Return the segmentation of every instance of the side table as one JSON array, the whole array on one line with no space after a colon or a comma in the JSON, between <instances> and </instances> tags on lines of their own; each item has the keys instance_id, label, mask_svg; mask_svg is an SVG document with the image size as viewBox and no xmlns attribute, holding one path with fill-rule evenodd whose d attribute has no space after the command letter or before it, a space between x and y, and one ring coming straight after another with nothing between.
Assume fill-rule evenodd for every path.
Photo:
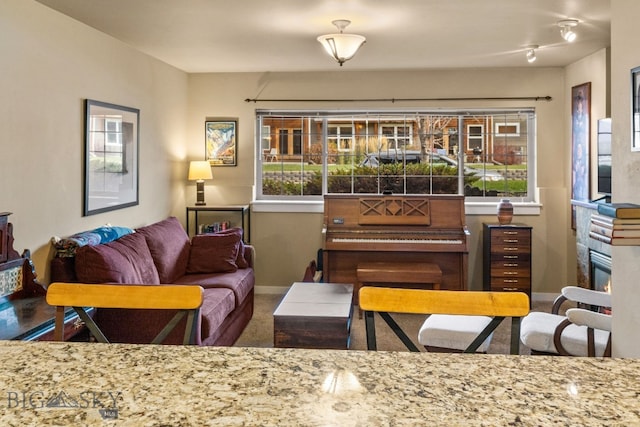
<instances>
[{"instance_id":1,"label":"side table","mask_svg":"<svg viewBox=\"0 0 640 427\"><path fill-rule=\"evenodd\" d=\"M229 213L240 216L240 222L239 226L243 229L243 239L245 243L250 243L250 210L249 205L230 205L228 206L191 206L186 208L186 228L187 234L191 235L190 222L191 212L194 216L194 229L193 234L198 234L199 222L199 214L209 212Z\"/></svg>"}]
</instances>

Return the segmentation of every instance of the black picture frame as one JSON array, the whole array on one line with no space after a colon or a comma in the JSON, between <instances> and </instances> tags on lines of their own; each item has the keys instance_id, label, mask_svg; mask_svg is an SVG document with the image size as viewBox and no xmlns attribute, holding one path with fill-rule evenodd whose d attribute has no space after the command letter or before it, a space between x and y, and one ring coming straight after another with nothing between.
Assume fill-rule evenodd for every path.
<instances>
[{"instance_id":1,"label":"black picture frame","mask_svg":"<svg viewBox=\"0 0 640 427\"><path fill-rule=\"evenodd\" d=\"M238 118L207 118L205 122L205 159L209 162L211 166L237 166L237 154L238 122Z\"/></svg>"},{"instance_id":2,"label":"black picture frame","mask_svg":"<svg viewBox=\"0 0 640 427\"><path fill-rule=\"evenodd\" d=\"M140 113L139 109L88 99L85 99L85 106L84 185L84 201L83 216L87 216L137 205L139 201L139 125Z\"/></svg>"},{"instance_id":3,"label":"black picture frame","mask_svg":"<svg viewBox=\"0 0 640 427\"><path fill-rule=\"evenodd\" d=\"M632 69L631 72L631 96L632 100L631 123L631 151L640 151L640 66Z\"/></svg>"}]
</instances>

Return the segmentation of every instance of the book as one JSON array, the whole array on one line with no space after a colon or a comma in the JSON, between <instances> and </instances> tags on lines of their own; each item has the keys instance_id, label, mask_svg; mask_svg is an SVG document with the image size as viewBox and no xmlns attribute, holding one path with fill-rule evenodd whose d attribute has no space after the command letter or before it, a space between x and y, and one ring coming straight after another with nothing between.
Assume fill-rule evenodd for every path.
<instances>
[{"instance_id":1,"label":"book","mask_svg":"<svg viewBox=\"0 0 640 427\"><path fill-rule=\"evenodd\" d=\"M629 218L625 219L621 218L614 218L609 216L596 214L595 213L591 215L591 221L597 221L614 225L622 224L626 225L629 224L633 224L640 225L640 218Z\"/></svg>"},{"instance_id":2,"label":"book","mask_svg":"<svg viewBox=\"0 0 640 427\"><path fill-rule=\"evenodd\" d=\"M640 238L624 237L614 238L604 235L598 233L593 231L589 231L589 236L594 239L614 246L629 246L640 245Z\"/></svg>"},{"instance_id":3,"label":"book","mask_svg":"<svg viewBox=\"0 0 640 427\"><path fill-rule=\"evenodd\" d=\"M610 227L601 225L594 221L591 222L590 230L599 234L604 235L608 237L635 237L640 238L640 228L633 229L623 228L619 228L618 226Z\"/></svg>"},{"instance_id":4,"label":"book","mask_svg":"<svg viewBox=\"0 0 640 427\"><path fill-rule=\"evenodd\" d=\"M605 221L601 221L597 219L591 218L591 224L594 224L604 228L626 230L633 230L640 229L640 223L614 223Z\"/></svg>"},{"instance_id":5,"label":"book","mask_svg":"<svg viewBox=\"0 0 640 427\"><path fill-rule=\"evenodd\" d=\"M615 218L630 219L628 218L640 219L640 205L635 204L631 203L599 203L597 207L598 213L610 217Z\"/></svg>"}]
</instances>

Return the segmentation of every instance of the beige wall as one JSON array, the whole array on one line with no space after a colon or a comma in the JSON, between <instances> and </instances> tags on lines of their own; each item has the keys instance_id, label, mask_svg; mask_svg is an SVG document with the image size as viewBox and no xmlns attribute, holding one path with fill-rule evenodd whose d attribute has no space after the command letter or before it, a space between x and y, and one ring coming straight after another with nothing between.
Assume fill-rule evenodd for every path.
<instances>
[{"instance_id":1,"label":"beige wall","mask_svg":"<svg viewBox=\"0 0 640 427\"><path fill-rule=\"evenodd\" d=\"M640 14L640 3L635 0L612 0L611 98L613 153L612 169L613 177L613 202L630 202L640 204L640 194L637 183L640 182L640 152L631 152L631 95L630 70L640 65L640 49L637 38L637 18ZM613 356L640 357L640 306L639 280L640 276L640 247L627 247L613 246L612 251L613 272L612 279L613 328Z\"/></svg>"},{"instance_id":2,"label":"beige wall","mask_svg":"<svg viewBox=\"0 0 640 427\"><path fill-rule=\"evenodd\" d=\"M191 75L189 85L189 152L196 156L202 153L204 119L208 116L231 116L239 118L239 138L240 160L237 168L215 168L213 185L207 185L207 200L237 200L237 189L248 195L253 184L254 169L253 158L254 151L253 130L256 108L332 108L353 109L357 108L486 107L536 107L538 123L538 163L537 176L542 207L541 215L515 218L534 227L534 292L556 292L567 283L575 283L575 240L571 239L568 184L568 143L565 130L565 120L567 116L564 70L557 68L496 69L488 69L388 72L357 72L342 69L327 73L263 73L207 74ZM322 246L322 214L252 212L252 241L258 254L257 271L258 286L285 286L301 278L305 265L315 257L317 249ZM386 102L299 102L294 104L278 102L246 103L246 98L297 99L328 99L482 97L521 97L552 96L552 101L516 101ZM468 216L468 224L471 231L470 280L472 288L480 289L482 270L481 243L482 221L495 221L495 216ZM187 193L188 200L194 197L190 188Z\"/></svg>"},{"instance_id":3,"label":"beige wall","mask_svg":"<svg viewBox=\"0 0 640 427\"><path fill-rule=\"evenodd\" d=\"M187 102L187 74L133 50L124 44L30 0L3 0L0 4L0 145L1 149L0 162L0 211L14 212L9 219L14 225L16 250L31 249L39 276L44 279L50 250L49 240L52 235L66 235L107 223L135 226L165 217L179 207L181 213L184 205L183 188ZM98 100L140 109L140 145L139 206L82 218L83 188L83 101L87 98Z\"/></svg>"}]
</instances>

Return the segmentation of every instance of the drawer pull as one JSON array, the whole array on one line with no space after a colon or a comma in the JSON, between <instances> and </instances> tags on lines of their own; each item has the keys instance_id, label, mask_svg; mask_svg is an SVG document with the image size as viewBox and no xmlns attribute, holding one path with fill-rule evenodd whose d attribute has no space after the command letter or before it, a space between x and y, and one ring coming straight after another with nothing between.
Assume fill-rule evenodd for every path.
<instances>
[{"instance_id":1,"label":"drawer pull","mask_svg":"<svg viewBox=\"0 0 640 427\"><path fill-rule=\"evenodd\" d=\"M515 287L504 287L503 290L506 291L518 291L519 289Z\"/></svg>"},{"instance_id":2,"label":"drawer pull","mask_svg":"<svg viewBox=\"0 0 640 427\"><path fill-rule=\"evenodd\" d=\"M504 263L503 266L506 267L518 267L519 264L515 263Z\"/></svg>"},{"instance_id":3,"label":"drawer pull","mask_svg":"<svg viewBox=\"0 0 640 427\"><path fill-rule=\"evenodd\" d=\"M504 255L504 258L507 259L517 259L520 258L516 255Z\"/></svg>"},{"instance_id":4,"label":"drawer pull","mask_svg":"<svg viewBox=\"0 0 640 427\"><path fill-rule=\"evenodd\" d=\"M505 251L518 251L518 248L512 247L506 247L502 249Z\"/></svg>"},{"instance_id":5,"label":"drawer pull","mask_svg":"<svg viewBox=\"0 0 640 427\"><path fill-rule=\"evenodd\" d=\"M504 274L507 275L517 275L520 273L516 271L505 271Z\"/></svg>"},{"instance_id":6,"label":"drawer pull","mask_svg":"<svg viewBox=\"0 0 640 427\"><path fill-rule=\"evenodd\" d=\"M516 235L519 233L516 231L504 231L503 234L506 235Z\"/></svg>"},{"instance_id":7,"label":"drawer pull","mask_svg":"<svg viewBox=\"0 0 640 427\"><path fill-rule=\"evenodd\" d=\"M517 279L505 279L504 278L503 283L516 283L517 285L518 281Z\"/></svg>"},{"instance_id":8,"label":"drawer pull","mask_svg":"<svg viewBox=\"0 0 640 427\"><path fill-rule=\"evenodd\" d=\"M516 244L520 241L517 239L504 239L503 243L516 243Z\"/></svg>"}]
</instances>

